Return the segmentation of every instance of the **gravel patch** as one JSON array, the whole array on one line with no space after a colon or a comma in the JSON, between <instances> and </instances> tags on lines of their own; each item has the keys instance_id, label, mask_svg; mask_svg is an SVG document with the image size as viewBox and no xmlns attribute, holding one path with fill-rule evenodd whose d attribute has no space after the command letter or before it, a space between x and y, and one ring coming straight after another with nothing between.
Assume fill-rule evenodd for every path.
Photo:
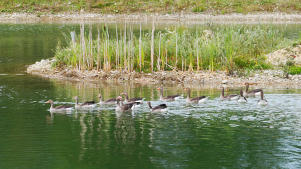
<instances>
[{"instance_id":1,"label":"gravel patch","mask_svg":"<svg viewBox=\"0 0 301 169\"><path fill-rule=\"evenodd\" d=\"M293 58L293 62L294 61L296 65L301 65L301 44L299 45L297 45L294 47L287 48L278 50L267 55L267 61L276 66L285 65L289 58Z\"/></svg>"},{"instance_id":2,"label":"gravel patch","mask_svg":"<svg viewBox=\"0 0 301 169\"><path fill-rule=\"evenodd\" d=\"M232 76L227 75L225 71L214 71L216 72L204 71L185 72L177 71L166 71L150 73L144 73L120 71L113 71L107 72L94 70L88 71L80 71L72 68L56 69L51 67L53 60L48 59L46 60L42 60L32 65L28 66L27 73L53 79L76 81L91 81L89 82L112 81L122 83L130 81L131 82L143 84L176 84L196 86L200 86L203 88L220 88L221 85L225 85L229 87L243 87L245 82L256 83L257 87L264 88L281 89L294 88L296 89L301 88L301 75L290 75L289 78L283 78L283 70L273 70L255 71L243 76L236 75Z\"/></svg>"}]
</instances>

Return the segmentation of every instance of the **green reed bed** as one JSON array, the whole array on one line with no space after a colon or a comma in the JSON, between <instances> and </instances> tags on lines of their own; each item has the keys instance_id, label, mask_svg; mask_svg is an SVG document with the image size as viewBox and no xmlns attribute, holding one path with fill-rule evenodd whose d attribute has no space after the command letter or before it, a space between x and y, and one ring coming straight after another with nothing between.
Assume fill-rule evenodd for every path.
<instances>
[{"instance_id":1,"label":"green reed bed","mask_svg":"<svg viewBox=\"0 0 301 169\"><path fill-rule=\"evenodd\" d=\"M92 36L92 27L81 25L80 33L76 36L73 32L72 38L66 47L62 47L58 44L55 54L56 61L54 65L58 67L70 66L82 70L90 70L94 69L108 71L112 70L141 71L145 72L175 70L189 71L198 70L225 70L231 73L235 70L246 69L263 69L271 67L265 61L265 54L280 48L292 45L297 39L290 39L286 37L286 32L271 26L265 25L252 26L240 25L214 26L202 27L194 29L183 27L172 27L164 29L156 30L155 23L150 30L142 30L140 25L139 30L134 32L134 28L130 25L118 26L108 29L107 26L97 28L97 35Z\"/></svg>"}]
</instances>

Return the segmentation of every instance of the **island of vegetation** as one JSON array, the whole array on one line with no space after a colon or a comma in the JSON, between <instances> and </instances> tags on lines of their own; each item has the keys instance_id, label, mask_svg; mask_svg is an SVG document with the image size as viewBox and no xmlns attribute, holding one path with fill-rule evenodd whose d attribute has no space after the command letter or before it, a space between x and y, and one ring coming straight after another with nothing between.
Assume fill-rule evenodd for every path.
<instances>
[{"instance_id":1,"label":"island of vegetation","mask_svg":"<svg viewBox=\"0 0 301 169\"><path fill-rule=\"evenodd\" d=\"M66 36L67 45L58 45L55 51L54 58L40 61L28 67L27 72L41 75L45 77L75 80L115 80L120 81L129 80L141 83L161 83L165 82L180 83L212 84L229 83L237 86L247 81L251 81L267 86L276 84L282 87L297 87L301 79L300 57L301 31L292 37L287 37L287 31L268 24L251 25L247 24L230 24L223 26L215 24L226 20L235 22L254 23L278 22L283 23L289 22L301 23L301 3L297 0L266 0L262 1L220 0L207 1L199 0L178 0L174 1L164 0L153 0L149 1L133 0L129 1L123 0L110 1L106 0L56 0L49 2L45 0L14 1L4 0L0 2L1 11L0 20L23 18L35 20L39 22L53 18L63 21L71 20L81 24L79 32L72 32ZM191 23L201 21L203 26L193 27L182 24L188 21ZM101 20L106 23L96 26L86 22ZM161 28L157 22L169 22L176 23ZM149 30L142 27L146 23L150 25ZM128 21L135 22L135 24L129 24Z\"/></svg>"},{"instance_id":2,"label":"island of vegetation","mask_svg":"<svg viewBox=\"0 0 301 169\"><path fill-rule=\"evenodd\" d=\"M209 25L192 30L188 27L182 26L178 27L172 26L168 28L156 30L154 22L151 30L143 30L140 25L137 32L134 32L132 27L125 24L123 27L114 26L110 26L95 27L97 34L93 35L92 26L86 27L82 24L78 35L72 31L68 40L68 45L64 47L58 45L53 59L40 62L28 67L27 73L38 74L53 78L61 78L75 80L112 80L123 81L128 80L141 83L162 83L166 82L179 83L192 83L199 84L200 82L212 87L217 87L222 83L228 83L237 86L241 85L247 81L251 81L261 84L265 87L270 86L297 88L301 78L301 67L299 67L301 55L301 38L291 39L285 37L286 30L281 31L270 25L251 26L249 25L231 25L225 26L213 25Z\"/></svg>"}]
</instances>

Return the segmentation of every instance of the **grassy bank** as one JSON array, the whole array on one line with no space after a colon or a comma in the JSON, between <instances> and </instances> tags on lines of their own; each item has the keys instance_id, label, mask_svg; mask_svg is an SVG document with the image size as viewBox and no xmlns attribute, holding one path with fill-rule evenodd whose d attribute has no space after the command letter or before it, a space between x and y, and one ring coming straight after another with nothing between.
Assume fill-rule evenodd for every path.
<instances>
[{"instance_id":1,"label":"grassy bank","mask_svg":"<svg viewBox=\"0 0 301 169\"><path fill-rule=\"evenodd\" d=\"M101 69L106 71L120 69L130 71L141 71L146 72L168 70L181 70L185 71L202 70L225 70L231 74L234 70L251 69L263 69L270 68L270 65L266 64L264 55L277 49L289 46L296 42L296 39L290 39L285 36L286 32L269 25L248 26L244 25L214 26L202 27L191 30L185 27L174 27L158 30L157 31L154 24L151 30L142 30L141 27L134 31L132 26L106 27L98 27L97 35L92 35L92 27L81 25L80 34L71 33L73 37L68 40L69 44L65 47L58 46L55 55L56 61L54 66L59 67L69 66L83 70Z\"/></svg>"},{"instance_id":2,"label":"grassy bank","mask_svg":"<svg viewBox=\"0 0 301 169\"><path fill-rule=\"evenodd\" d=\"M234 13L266 12L279 12L292 13L301 11L301 5L300 0L209 0L174 0L176 1L167 0L113 0L54 0L50 1L46 0L0 0L0 12L25 12L34 13L32 12L45 13L70 12L77 12L83 9L90 12L105 13L131 13L135 12L150 13L157 12L162 13L187 12L202 13L202 12L218 14Z\"/></svg>"}]
</instances>

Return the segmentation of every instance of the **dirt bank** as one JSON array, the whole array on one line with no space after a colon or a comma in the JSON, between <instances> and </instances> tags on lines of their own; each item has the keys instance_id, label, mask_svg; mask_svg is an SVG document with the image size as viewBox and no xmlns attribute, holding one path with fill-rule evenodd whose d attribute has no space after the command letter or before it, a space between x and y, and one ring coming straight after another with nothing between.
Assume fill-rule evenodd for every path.
<instances>
[{"instance_id":1,"label":"dirt bank","mask_svg":"<svg viewBox=\"0 0 301 169\"><path fill-rule=\"evenodd\" d=\"M230 87L241 87L246 82L252 82L257 83L257 87L266 88L280 89L289 88L301 88L301 75L290 75L288 79L283 78L283 72L280 70L272 70L256 71L243 76L236 75L234 76L228 76L225 72L221 71L214 72L204 71L187 72L175 71L169 71L150 73L144 73L117 71L106 72L93 70L89 71L79 71L74 69L68 68L60 70L52 68L51 64L54 60L43 60L27 67L27 73L53 79L57 79L75 81L89 81L93 82L102 81L114 81L122 83L126 81L131 81L136 83L147 84L158 84L163 83L167 84L169 83L189 85L200 85L204 88L218 88L224 84Z\"/></svg>"}]
</instances>

